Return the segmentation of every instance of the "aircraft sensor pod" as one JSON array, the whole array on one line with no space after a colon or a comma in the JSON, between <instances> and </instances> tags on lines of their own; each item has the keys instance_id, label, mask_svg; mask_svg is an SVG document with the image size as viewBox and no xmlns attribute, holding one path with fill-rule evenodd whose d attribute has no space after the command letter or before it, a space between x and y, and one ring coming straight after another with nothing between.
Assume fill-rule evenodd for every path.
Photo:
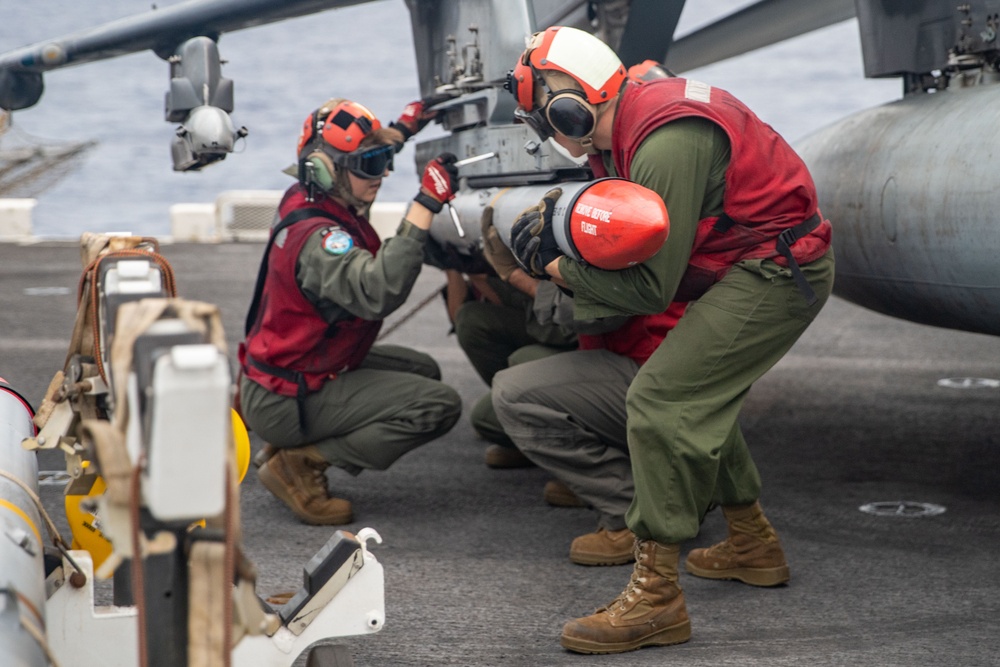
<instances>
[{"instance_id":1,"label":"aircraft sensor pod","mask_svg":"<svg viewBox=\"0 0 1000 667\"><path fill-rule=\"evenodd\" d=\"M511 230L519 215L526 209L539 203L546 193L556 187L561 188L562 194L555 203L553 213L553 233L560 248L569 258L607 270L618 270L646 261L659 250L669 233L669 217L663 201L655 192L622 178L607 178L594 181L580 181L507 188L490 188L461 193L450 203L461 221L465 235L459 236L450 217L440 214L435 217L430 230L431 237L440 244L453 246L462 254L473 255L480 246L480 221L483 210L490 205L493 209L493 223L504 242L509 245Z\"/></svg>"}]
</instances>

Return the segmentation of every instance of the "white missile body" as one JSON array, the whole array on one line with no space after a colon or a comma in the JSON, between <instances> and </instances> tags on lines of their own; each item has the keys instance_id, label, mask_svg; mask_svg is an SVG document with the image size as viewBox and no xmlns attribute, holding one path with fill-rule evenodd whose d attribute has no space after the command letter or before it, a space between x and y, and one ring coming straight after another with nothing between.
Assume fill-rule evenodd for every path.
<instances>
[{"instance_id":1,"label":"white missile body","mask_svg":"<svg viewBox=\"0 0 1000 667\"><path fill-rule=\"evenodd\" d=\"M2 664L14 667L45 667L49 664L39 640L45 633L45 593L42 529L39 513L25 486L38 496L38 471L36 453L21 448L21 441L32 436L34 431L30 406L15 392L0 381L0 472L0 555L0 645L3 649Z\"/></svg>"},{"instance_id":2,"label":"white missile body","mask_svg":"<svg viewBox=\"0 0 1000 667\"><path fill-rule=\"evenodd\" d=\"M669 233L669 219L663 200L654 192L624 179L610 178L593 181L580 181L506 188L487 188L461 191L449 205L458 219L457 224L450 213L439 213L433 220L429 235L440 244L453 246L462 254L473 255L481 249L481 218L486 207L493 208L493 223L504 243L510 246L511 231L520 214L530 207L535 206L554 188L562 190L553 207L552 225L556 242L565 255L577 261L610 270L621 269L645 261L659 250Z\"/></svg>"}]
</instances>

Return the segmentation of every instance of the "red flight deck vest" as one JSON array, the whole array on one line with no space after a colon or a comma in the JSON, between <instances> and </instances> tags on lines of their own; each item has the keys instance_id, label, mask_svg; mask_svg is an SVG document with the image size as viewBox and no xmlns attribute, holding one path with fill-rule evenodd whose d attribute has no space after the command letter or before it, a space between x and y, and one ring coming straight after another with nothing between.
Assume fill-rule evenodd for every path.
<instances>
[{"instance_id":1,"label":"red flight deck vest","mask_svg":"<svg viewBox=\"0 0 1000 667\"><path fill-rule=\"evenodd\" d=\"M343 230L351 236L355 245L374 254L380 247L380 239L366 218L356 215L326 196L307 203L304 189L296 184L287 191L278 208L279 217L286 220L297 211L305 211L304 217L283 228L279 225L273 229L258 281L257 288L247 325L246 340L239 348L239 361L246 376L274 393L299 398L322 387L323 383L339 373L357 368L367 355L383 322L352 317L331 323L324 320L315 306L305 297L295 277L299 254L309 237L319 229Z\"/></svg>"},{"instance_id":2,"label":"red flight deck vest","mask_svg":"<svg viewBox=\"0 0 1000 667\"><path fill-rule=\"evenodd\" d=\"M693 116L707 119L723 128L730 142L731 158L725 177L724 216L705 218L699 221L688 268L677 291L677 301L696 298L724 276L735 263L747 259L771 259L783 266L790 266L778 243L778 236L787 229L803 235L799 238L786 236L792 255L798 264L806 264L822 256L830 245L832 225L819 214L815 186L805 164L783 138L732 95L723 90L683 78L670 78L647 81L629 81L621 92L612 130L612 158L618 175L629 179L631 162L642 141L653 131L670 121ZM590 156L590 163L596 177L608 175L599 156ZM803 222L809 225L794 229Z\"/></svg>"},{"instance_id":3,"label":"red flight deck vest","mask_svg":"<svg viewBox=\"0 0 1000 667\"><path fill-rule=\"evenodd\" d=\"M662 314L633 316L619 329L603 334L596 335L578 334L579 349L583 350L604 349L632 359L640 366L644 364L675 325L683 313L687 304L674 302Z\"/></svg>"}]
</instances>

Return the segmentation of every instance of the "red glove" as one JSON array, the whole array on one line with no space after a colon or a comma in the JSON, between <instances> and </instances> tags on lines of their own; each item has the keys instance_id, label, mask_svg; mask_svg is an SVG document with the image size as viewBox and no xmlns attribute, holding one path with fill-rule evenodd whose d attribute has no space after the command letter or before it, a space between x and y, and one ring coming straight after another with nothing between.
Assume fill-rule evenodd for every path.
<instances>
[{"instance_id":1,"label":"red glove","mask_svg":"<svg viewBox=\"0 0 1000 667\"><path fill-rule=\"evenodd\" d=\"M458 188L458 168L454 165L458 158L452 153L443 153L427 163L423 173L420 190L414 200L427 208L434 213L440 212L444 204L455 198L455 192Z\"/></svg>"},{"instance_id":2,"label":"red glove","mask_svg":"<svg viewBox=\"0 0 1000 667\"><path fill-rule=\"evenodd\" d=\"M429 112L425 111L425 104L422 99L410 103L406 106L400 116L391 126L399 131L403 134L405 139L408 139L425 127L430 120L436 115L436 111Z\"/></svg>"}]
</instances>

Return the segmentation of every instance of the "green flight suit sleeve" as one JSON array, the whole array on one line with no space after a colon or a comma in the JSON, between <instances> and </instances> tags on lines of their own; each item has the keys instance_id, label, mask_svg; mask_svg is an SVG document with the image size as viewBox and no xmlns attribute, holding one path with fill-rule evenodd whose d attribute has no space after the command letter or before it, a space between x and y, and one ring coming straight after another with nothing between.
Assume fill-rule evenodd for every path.
<instances>
[{"instance_id":1,"label":"green flight suit sleeve","mask_svg":"<svg viewBox=\"0 0 1000 667\"><path fill-rule=\"evenodd\" d=\"M655 314L663 312L670 304L688 264L699 220L704 217L721 213L726 171L729 161L729 143L724 131L709 120L691 117L667 123L651 133L640 145L630 166L631 180L658 193L664 200L669 215L670 227L668 238L659 251L644 263L617 271L603 270L564 258L559 261L559 270L574 294L574 318L589 319L625 314Z\"/></svg>"},{"instance_id":2,"label":"green flight suit sleeve","mask_svg":"<svg viewBox=\"0 0 1000 667\"><path fill-rule=\"evenodd\" d=\"M422 266L424 246L428 233L416 227L404 218L395 235L386 239L377 253L355 247L340 256L323 250L322 241L325 230L319 230L308 239L299 254L297 268L297 280L304 294L320 311L326 321L332 322L352 316L368 320L381 320L402 305L408 297Z\"/></svg>"}]
</instances>

